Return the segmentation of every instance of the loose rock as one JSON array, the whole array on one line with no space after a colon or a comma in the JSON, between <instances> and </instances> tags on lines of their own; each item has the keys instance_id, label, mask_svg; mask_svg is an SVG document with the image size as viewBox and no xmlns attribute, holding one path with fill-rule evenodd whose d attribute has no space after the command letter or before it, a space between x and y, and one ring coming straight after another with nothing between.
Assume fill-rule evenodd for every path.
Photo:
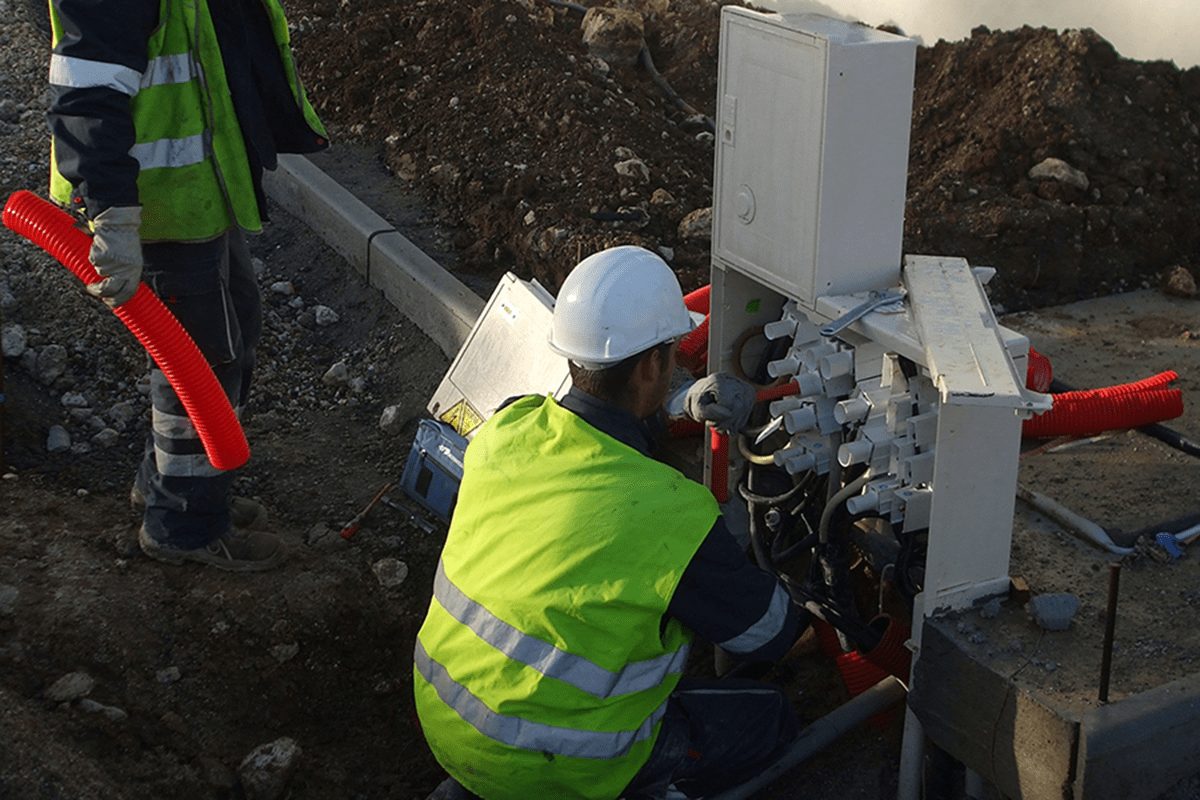
<instances>
[{"instance_id":1,"label":"loose rock","mask_svg":"<svg viewBox=\"0 0 1200 800\"><path fill-rule=\"evenodd\" d=\"M49 453L59 453L67 451L71 448L71 438L66 429L59 425L54 425L49 429L46 446Z\"/></svg>"},{"instance_id":2,"label":"loose rock","mask_svg":"<svg viewBox=\"0 0 1200 800\"><path fill-rule=\"evenodd\" d=\"M1074 187L1082 191L1086 191L1089 185L1089 181L1085 173L1062 160L1057 158L1047 158L1030 169L1028 174L1031 179L1051 179Z\"/></svg>"},{"instance_id":3,"label":"loose rock","mask_svg":"<svg viewBox=\"0 0 1200 800\"><path fill-rule=\"evenodd\" d=\"M340 319L339 315L329 307L322 305L316 305L313 310L315 317L316 324L321 327L327 327L337 323Z\"/></svg>"},{"instance_id":4,"label":"loose rock","mask_svg":"<svg viewBox=\"0 0 1200 800\"><path fill-rule=\"evenodd\" d=\"M678 229L678 234L681 239L688 240L711 240L713 211L712 206L707 208L697 209L687 214L679 224Z\"/></svg>"},{"instance_id":5,"label":"loose rock","mask_svg":"<svg viewBox=\"0 0 1200 800\"><path fill-rule=\"evenodd\" d=\"M586 11L583 22L583 40L590 54L614 66L634 66L644 43L643 17L639 13L630 10L595 6Z\"/></svg>"},{"instance_id":6,"label":"loose rock","mask_svg":"<svg viewBox=\"0 0 1200 800\"><path fill-rule=\"evenodd\" d=\"M278 800L283 797L289 781L293 775L302 750L292 738L284 737L254 749L240 764L238 770L248 800Z\"/></svg>"},{"instance_id":7,"label":"loose rock","mask_svg":"<svg viewBox=\"0 0 1200 800\"><path fill-rule=\"evenodd\" d=\"M400 586L407 577L409 569L406 563L394 558L388 557L379 560L372 565L372 570L380 584L385 588L394 588Z\"/></svg>"},{"instance_id":8,"label":"loose rock","mask_svg":"<svg viewBox=\"0 0 1200 800\"><path fill-rule=\"evenodd\" d=\"M74 672L63 676L48 688L45 693L46 698L53 702L67 702L78 699L87 695L93 690L96 684L95 679L85 672Z\"/></svg>"}]
</instances>

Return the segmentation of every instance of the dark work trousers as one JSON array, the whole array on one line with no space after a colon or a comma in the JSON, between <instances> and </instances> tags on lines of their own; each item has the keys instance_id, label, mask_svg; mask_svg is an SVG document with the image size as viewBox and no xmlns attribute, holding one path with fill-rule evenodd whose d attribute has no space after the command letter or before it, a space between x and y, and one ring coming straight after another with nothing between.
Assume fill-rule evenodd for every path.
<instances>
[{"instance_id":1,"label":"dark work trousers","mask_svg":"<svg viewBox=\"0 0 1200 800\"><path fill-rule=\"evenodd\" d=\"M143 245L143 279L170 310L197 345L237 412L247 399L254 362L254 352L262 329L262 302L244 235L235 229L211 241L196 243L166 242ZM223 536L230 528L229 496L236 473L213 467L180 400L160 369L151 363L152 432L135 483L147 500L143 523L148 534L158 542L181 549L201 548Z\"/></svg>"},{"instance_id":2,"label":"dark work trousers","mask_svg":"<svg viewBox=\"0 0 1200 800\"><path fill-rule=\"evenodd\" d=\"M746 679L707 680L683 678L670 697L660 732L649 759L628 786L623 796L627 800L658 800L666 796L669 785L688 797L710 796L738 785L758 775L785 752L798 733L797 719L785 694L773 685Z\"/></svg>"}]
</instances>

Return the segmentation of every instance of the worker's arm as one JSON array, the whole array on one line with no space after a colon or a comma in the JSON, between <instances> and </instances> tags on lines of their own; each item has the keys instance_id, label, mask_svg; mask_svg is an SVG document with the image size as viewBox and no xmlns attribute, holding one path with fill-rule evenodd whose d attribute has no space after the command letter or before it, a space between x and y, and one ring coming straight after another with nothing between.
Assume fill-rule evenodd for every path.
<instances>
[{"instance_id":1,"label":"worker's arm","mask_svg":"<svg viewBox=\"0 0 1200 800\"><path fill-rule=\"evenodd\" d=\"M726 527L722 518L718 519L687 567L669 606L669 612L692 630L740 659L748 661L773 661L783 656L803 631L801 617L785 589L773 576L752 564Z\"/></svg>"},{"instance_id":2,"label":"worker's arm","mask_svg":"<svg viewBox=\"0 0 1200 800\"><path fill-rule=\"evenodd\" d=\"M136 141L129 100L137 93L146 64L147 40L159 20L159 3L146 0L119 4L119 13L112 4L88 0L51 0L63 30L52 54L49 75L51 98L47 117L59 170L75 188L75 196L90 220L111 206L135 206L139 204L137 185L139 165L129 151Z\"/></svg>"}]
</instances>

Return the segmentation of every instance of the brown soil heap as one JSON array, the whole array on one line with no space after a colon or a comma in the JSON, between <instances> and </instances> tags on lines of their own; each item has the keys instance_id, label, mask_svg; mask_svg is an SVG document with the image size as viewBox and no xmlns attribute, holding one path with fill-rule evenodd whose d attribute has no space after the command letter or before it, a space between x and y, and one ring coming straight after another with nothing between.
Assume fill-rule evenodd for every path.
<instances>
[{"instance_id":1,"label":"brown soil heap","mask_svg":"<svg viewBox=\"0 0 1200 800\"><path fill-rule=\"evenodd\" d=\"M400 6L383 0L291 2L301 68L320 113L342 135L386 142L386 162L396 174L424 185L431 199L460 225L463 265L491 274L510 269L556 288L579 256L618 242L669 248L687 290L707 282L709 242L702 236L683 237L679 224L687 214L710 205L713 144L700 119L677 107L640 66L610 66L587 52L578 11L541 0L485 0L469 6L438 0ZM1197 175L1200 69L1178 70L1170 62L1129 62L1092 30L1025 29L995 33L979 27L968 40L918 50L904 252L962 256L998 270L992 300L1010 312L1137 288L1171 266L1196 263L1200 179ZM704 115L714 116L720 3L684 0L630 3L643 9L646 46L669 86ZM1049 158L1071 167L1057 177L1030 177L1030 171Z\"/></svg>"}]
</instances>

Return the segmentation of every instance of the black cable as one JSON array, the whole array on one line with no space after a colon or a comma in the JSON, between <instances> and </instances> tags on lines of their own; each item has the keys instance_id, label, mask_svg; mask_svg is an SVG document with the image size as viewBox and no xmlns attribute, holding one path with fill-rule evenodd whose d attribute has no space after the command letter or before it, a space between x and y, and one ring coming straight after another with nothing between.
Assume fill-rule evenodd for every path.
<instances>
[{"instance_id":1,"label":"black cable","mask_svg":"<svg viewBox=\"0 0 1200 800\"><path fill-rule=\"evenodd\" d=\"M647 46L644 43L639 53L639 61L654 81L674 105L690 117L698 119L702 127L710 134L715 134L715 125L712 120L698 111L679 96L669 85L660 73L656 69Z\"/></svg>"}]
</instances>

